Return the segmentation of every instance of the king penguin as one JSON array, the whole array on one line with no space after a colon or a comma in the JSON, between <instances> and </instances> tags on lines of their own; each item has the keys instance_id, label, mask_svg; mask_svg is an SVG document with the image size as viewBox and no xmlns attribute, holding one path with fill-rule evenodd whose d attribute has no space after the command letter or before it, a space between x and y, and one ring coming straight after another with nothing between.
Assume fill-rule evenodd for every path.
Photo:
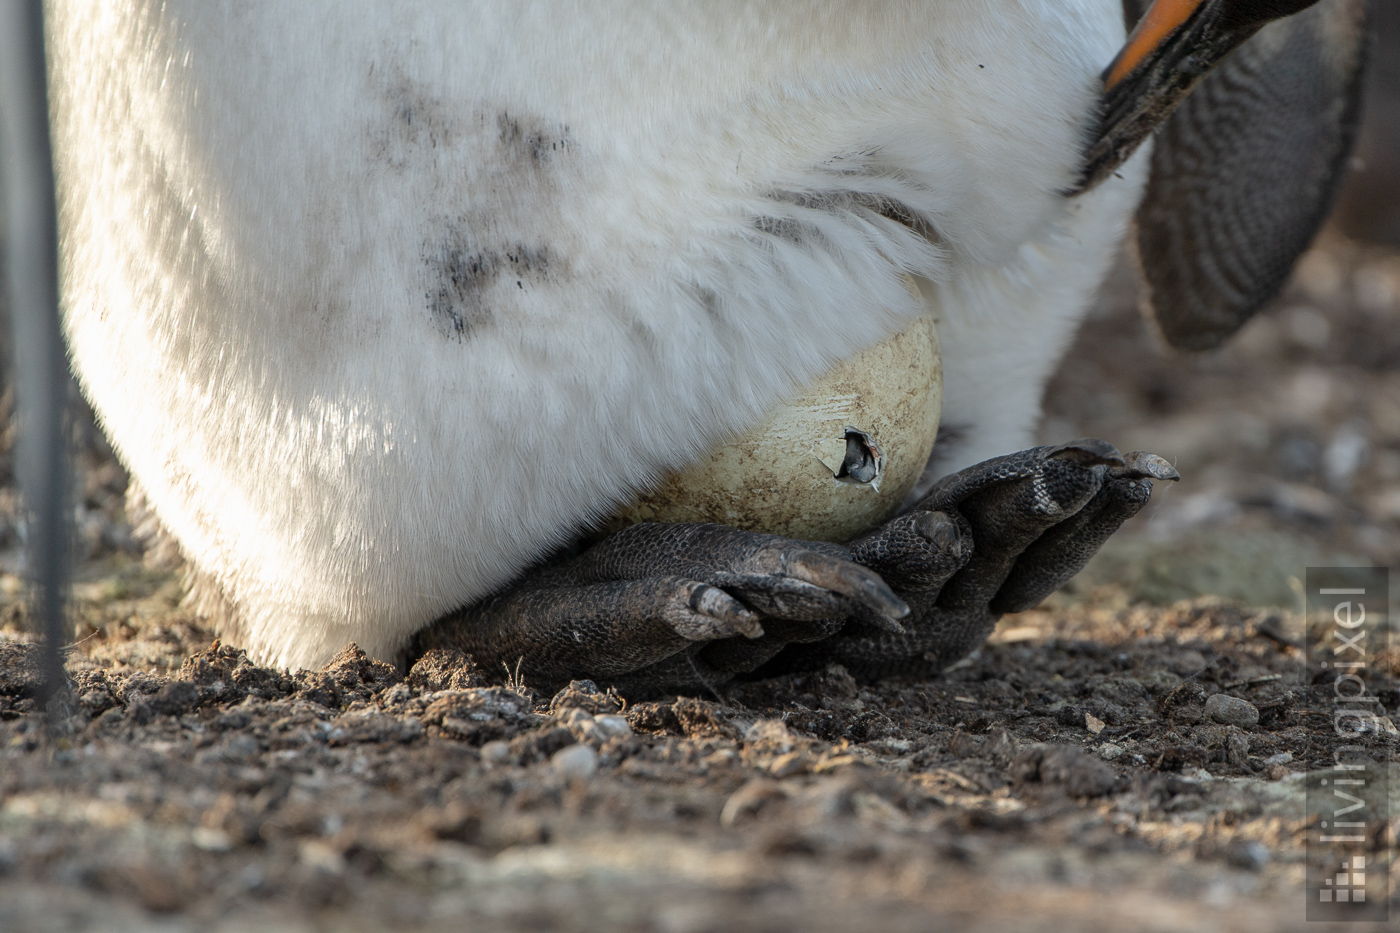
<instances>
[{"instance_id":1,"label":"king penguin","mask_svg":"<svg viewBox=\"0 0 1400 933\"><path fill-rule=\"evenodd\" d=\"M1272 294L1317 226L1345 161L1361 57L1364 5L1329 0L1297 17L1265 25L1310 3L1285 0L1159 0L1147 11L1121 0L992 0L634 3L617 0L419 0L411 3L53 0L47 15L65 331L80 384L145 502L177 543L220 613L222 634L268 664L315 667L348 642L392 659L424 625L492 594L659 476L680 468L840 360L902 329L920 310L903 276L927 283L944 351L944 427L930 475L947 475L1029 446L1042 391L1137 213L1141 262L1163 333L1182 347L1218 343ZM1137 143L1166 122L1156 153Z\"/></svg>"}]
</instances>

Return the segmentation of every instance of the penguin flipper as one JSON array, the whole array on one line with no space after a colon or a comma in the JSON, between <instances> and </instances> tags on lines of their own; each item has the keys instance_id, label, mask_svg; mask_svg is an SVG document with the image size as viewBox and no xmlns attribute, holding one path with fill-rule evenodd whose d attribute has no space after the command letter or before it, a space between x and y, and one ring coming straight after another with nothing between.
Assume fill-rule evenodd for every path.
<instances>
[{"instance_id":1,"label":"penguin flipper","mask_svg":"<svg viewBox=\"0 0 1400 933\"><path fill-rule=\"evenodd\" d=\"M1165 123L1156 138L1148 187L1137 215L1137 250L1150 309L1166 341L1178 349L1201 350L1220 345L1280 290L1296 261L1325 219L1344 172L1357 131L1366 51L1366 0L1325 0L1310 9L1266 26L1205 78Z\"/></svg>"}]
</instances>

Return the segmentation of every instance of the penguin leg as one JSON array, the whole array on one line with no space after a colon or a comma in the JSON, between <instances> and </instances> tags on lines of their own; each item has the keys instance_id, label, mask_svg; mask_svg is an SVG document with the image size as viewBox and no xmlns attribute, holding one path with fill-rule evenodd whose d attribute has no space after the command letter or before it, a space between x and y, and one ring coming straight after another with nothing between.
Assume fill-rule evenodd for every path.
<instances>
[{"instance_id":1,"label":"penguin leg","mask_svg":"<svg viewBox=\"0 0 1400 933\"><path fill-rule=\"evenodd\" d=\"M983 642L1002 613L1030 608L1077 573L1115 530L1149 501L1153 480L1174 480L1178 475L1161 457L1139 452L1123 455L1103 441L1087 439L1053 447L1036 448L983 462L940 480L916 508L848 545L857 561L879 572L912 608L901 632L878 631L856 617L834 637L818 644L793 646L777 656L764 672L813 667L835 659L865 679L900 673L936 671L960 659Z\"/></svg>"},{"instance_id":2,"label":"penguin leg","mask_svg":"<svg viewBox=\"0 0 1400 933\"><path fill-rule=\"evenodd\" d=\"M467 652L488 669L519 666L524 677L549 686L584 677L648 684L654 688L707 685L735 670L753 668L790 642L826 638L849 617L895 632L909 609L876 572L853 561L850 551L838 545L799 541L712 524L641 524L622 530L574 558L536 570L507 591L439 621L418 636L417 650L451 646ZM694 649L724 638L756 645L752 661L711 664Z\"/></svg>"}]
</instances>

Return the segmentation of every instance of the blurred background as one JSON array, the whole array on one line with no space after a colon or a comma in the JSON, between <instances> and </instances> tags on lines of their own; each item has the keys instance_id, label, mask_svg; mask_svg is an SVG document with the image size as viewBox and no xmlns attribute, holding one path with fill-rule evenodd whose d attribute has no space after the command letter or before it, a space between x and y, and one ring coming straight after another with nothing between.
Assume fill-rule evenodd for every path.
<instances>
[{"instance_id":1,"label":"blurred background","mask_svg":"<svg viewBox=\"0 0 1400 933\"><path fill-rule=\"evenodd\" d=\"M1112 603L1138 599L1161 603L1206 593L1260 605L1294 605L1295 582L1306 566L1333 563L1400 564L1400 2L1377 0L1373 4L1377 33L1361 137L1334 216L1280 298L1222 350L1190 356L1166 350L1140 315L1135 276L1126 258L1119 263L1049 389L1040 437L1047 444L1081 436L1100 436L1125 450L1148 449L1175 461L1184 479L1159 489L1149 510L1125 527L1083 575L1052 600ZM75 391L75 426L79 603L115 594L160 593L167 608L178 598L178 583L145 555L123 508L127 478ZM12 394L0 394L0 594L21 587L22 529L10 459ZM0 385L9 386L8 326L0 326Z\"/></svg>"}]
</instances>

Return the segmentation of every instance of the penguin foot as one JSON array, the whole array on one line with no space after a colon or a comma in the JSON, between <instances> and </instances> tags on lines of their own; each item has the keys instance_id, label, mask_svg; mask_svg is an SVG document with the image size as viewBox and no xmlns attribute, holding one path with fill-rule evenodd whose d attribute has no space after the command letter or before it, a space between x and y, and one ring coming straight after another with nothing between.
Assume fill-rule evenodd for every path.
<instances>
[{"instance_id":1,"label":"penguin foot","mask_svg":"<svg viewBox=\"0 0 1400 933\"><path fill-rule=\"evenodd\" d=\"M1178 480L1178 473L1161 457L1139 451L1124 455L1101 440L1084 439L1057 446L1036 448L983 462L940 480L916 508L848 544L854 560L880 574L912 609L900 632L881 631L857 616L836 635L820 643L788 647L763 669L763 674L811 667L839 660L857 676L869 679L892 674L937 671L963 657L984 642L1002 613L1030 609L1076 574L1119 526L1148 502L1154 480Z\"/></svg>"},{"instance_id":2,"label":"penguin foot","mask_svg":"<svg viewBox=\"0 0 1400 933\"><path fill-rule=\"evenodd\" d=\"M755 669L790 643L826 639L852 617L874 630L896 633L910 610L875 571L854 561L850 550L835 544L799 541L712 524L640 524L624 529L577 556L537 570L505 592L434 623L417 637L417 651L449 646L470 653L485 669L519 669L528 682L551 687L577 677L606 679L621 686L638 685L651 691L717 683L737 672Z\"/></svg>"}]
</instances>

